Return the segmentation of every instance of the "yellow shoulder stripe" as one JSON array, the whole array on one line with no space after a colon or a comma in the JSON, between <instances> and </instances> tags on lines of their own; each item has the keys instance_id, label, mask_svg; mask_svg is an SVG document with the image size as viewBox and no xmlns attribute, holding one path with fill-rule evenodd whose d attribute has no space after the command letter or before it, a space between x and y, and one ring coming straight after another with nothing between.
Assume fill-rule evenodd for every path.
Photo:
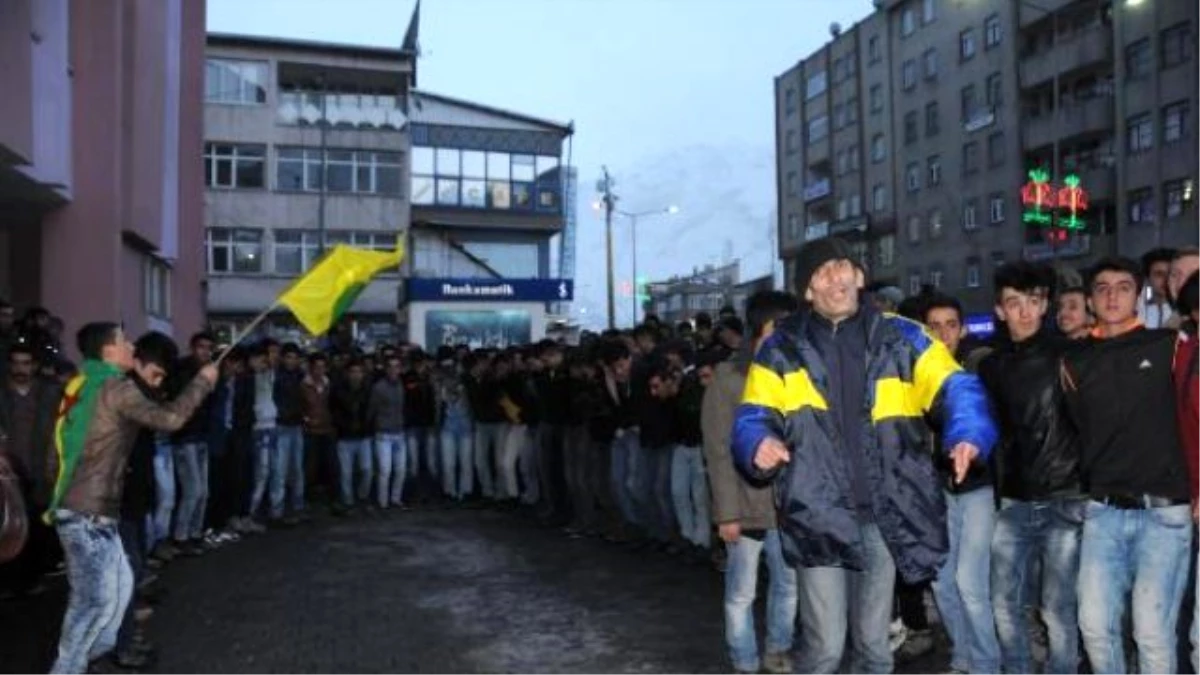
<instances>
[{"instance_id":1,"label":"yellow shoulder stripe","mask_svg":"<svg viewBox=\"0 0 1200 675\"><path fill-rule=\"evenodd\" d=\"M878 422L885 419L901 417L919 417L924 413L916 396L916 389L913 384L896 377L880 378L875 383L875 397L871 412L872 422Z\"/></svg>"},{"instance_id":2,"label":"yellow shoulder stripe","mask_svg":"<svg viewBox=\"0 0 1200 675\"><path fill-rule=\"evenodd\" d=\"M773 370L758 364L752 364L749 370L742 403L765 407L785 414L809 407L820 410L828 410L827 402L816 388L805 370L794 371L781 376Z\"/></svg>"}]
</instances>

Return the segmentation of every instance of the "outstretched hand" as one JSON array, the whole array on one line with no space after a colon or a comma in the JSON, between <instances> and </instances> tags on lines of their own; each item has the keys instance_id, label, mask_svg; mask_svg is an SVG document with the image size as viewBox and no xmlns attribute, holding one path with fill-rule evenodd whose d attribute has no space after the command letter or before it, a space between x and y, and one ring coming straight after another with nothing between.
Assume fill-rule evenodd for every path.
<instances>
[{"instance_id":1,"label":"outstretched hand","mask_svg":"<svg viewBox=\"0 0 1200 675\"><path fill-rule=\"evenodd\" d=\"M955 484L961 484L966 477L972 463L980 454L979 449L973 444L967 442L963 442L956 445L950 453L953 463L955 480Z\"/></svg>"}]
</instances>

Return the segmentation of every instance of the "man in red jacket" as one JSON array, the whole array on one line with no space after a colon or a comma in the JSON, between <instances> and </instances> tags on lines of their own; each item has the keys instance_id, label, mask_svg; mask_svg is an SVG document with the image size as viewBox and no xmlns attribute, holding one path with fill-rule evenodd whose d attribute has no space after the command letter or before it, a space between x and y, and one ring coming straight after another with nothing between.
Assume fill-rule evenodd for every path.
<instances>
[{"instance_id":1,"label":"man in red jacket","mask_svg":"<svg viewBox=\"0 0 1200 675\"><path fill-rule=\"evenodd\" d=\"M1197 386L1200 375L1200 342L1197 335L1197 330L1200 300L1200 277L1194 270L1183 284L1179 285L1172 278L1171 291L1178 313L1182 318L1180 338L1178 342L1173 367L1177 396L1177 416L1180 432L1181 443L1187 462L1191 489L1193 521L1200 521L1200 391ZM1192 670L1196 673L1200 654L1200 599L1193 603L1190 632ZM1191 591L1193 598L1200 598L1196 593L1193 580ZM1178 258L1172 265L1172 273L1177 272ZM1181 631L1186 629L1187 617L1180 625ZM1196 559L1193 551L1193 566ZM1196 576L1193 570L1192 579Z\"/></svg>"}]
</instances>

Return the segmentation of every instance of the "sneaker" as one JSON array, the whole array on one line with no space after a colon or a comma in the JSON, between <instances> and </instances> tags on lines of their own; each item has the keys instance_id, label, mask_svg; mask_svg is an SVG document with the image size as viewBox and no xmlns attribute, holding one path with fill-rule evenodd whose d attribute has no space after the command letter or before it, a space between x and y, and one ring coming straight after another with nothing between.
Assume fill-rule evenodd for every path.
<instances>
[{"instance_id":1,"label":"sneaker","mask_svg":"<svg viewBox=\"0 0 1200 675\"><path fill-rule=\"evenodd\" d=\"M181 553L180 551L168 541L165 540L157 545L150 556L163 562L170 562Z\"/></svg>"},{"instance_id":2,"label":"sneaker","mask_svg":"<svg viewBox=\"0 0 1200 675\"><path fill-rule=\"evenodd\" d=\"M933 651L935 644L932 630L907 630L907 638L901 646L895 652L895 658L898 663L906 663L917 659Z\"/></svg>"},{"instance_id":3,"label":"sneaker","mask_svg":"<svg viewBox=\"0 0 1200 675\"><path fill-rule=\"evenodd\" d=\"M908 636L908 630L901 619L897 618L889 625L889 642L891 650L894 653L903 646Z\"/></svg>"},{"instance_id":4,"label":"sneaker","mask_svg":"<svg viewBox=\"0 0 1200 675\"><path fill-rule=\"evenodd\" d=\"M266 532L266 527L252 518L246 518L244 527L246 533L259 534Z\"/></svg>"},{"instance_id":5,"label":"sneaker","mask_svg":"<svg viewBox=\"0 0 1200 675\"><path fill-rule=\"evenodd\" d=\"M763 667L766 672L777 675L793 673L793 661L791 655L786 652L780 652L772 653L768 652L763 659Z\"/></svg>"},{"instance_id":6,"label":"sneaker","mask_svg":"<svg viewBox=\"0 0 1200 675\"><path fill-rule=\"evenodd\" d=\"M251 532L250 525L252 521L248 518L242 517L236 517L230 521L230 527L240 534L247 534Z\"/></svg>"}]
</instances>

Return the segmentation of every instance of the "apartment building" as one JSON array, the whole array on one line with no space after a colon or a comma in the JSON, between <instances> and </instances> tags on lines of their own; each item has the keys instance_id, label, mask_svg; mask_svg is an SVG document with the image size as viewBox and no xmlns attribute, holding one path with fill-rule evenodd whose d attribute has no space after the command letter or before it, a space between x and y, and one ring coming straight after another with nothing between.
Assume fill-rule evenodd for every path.
<instances>
[{"instance_id":1,"label":"apartment building","mask_svg":"<svg viewBox=\"0 0 1200 675\"><path fill-rule=\"evenodd\" d=\"M740 262L736 261L727 265L717 266L710 265L695 269L690 275L678 275L662 281L650 282L646 286L649 299L644 305L645 312L656 314L661 321L671 324L692 319L699 313L706 313L715 319L719 310L732 302L740 281Z\"/></svg>"},{"instance_id":2,"label":"apartment building","mask_svg":"<svg viewBox=\"0 0 1200 675\"><path fill-rule=\"evenodd\" d=\"M995 3L940 0L878 0L872 13L776 79L781 258L788 262L804 241L845 228L824 228L822 218L853 210L852 199L843 210L836 188L832 207L821 208L825 173L804 174L832 151L834 184L839 181L838 152L851 146L852 140L803 137L804 106L845 103L837 94L788 94L815 77L819 93L823 64L835 63L850 35L864 47L854 68L861 81L858 112L840 114L865 121L861 144L866 175L863 194L869 194L867 238L873 276L894 282L913 293L926 283L959 296L971 311L986 312L991 303L990 277L997 266L1019 258L1056 261L1062 268L1079 268L1111 252L1136 256L1155 246L1196 245L1194 202L1197 65L1195 57L1197 4L1162 0L1015 0ZM1027 219L1021 193L1032 169L1043 169L1056 195L1071 182L1087 200L1069 229L1062 208L1050 219Z\"/></svg>"}]
</instances>

